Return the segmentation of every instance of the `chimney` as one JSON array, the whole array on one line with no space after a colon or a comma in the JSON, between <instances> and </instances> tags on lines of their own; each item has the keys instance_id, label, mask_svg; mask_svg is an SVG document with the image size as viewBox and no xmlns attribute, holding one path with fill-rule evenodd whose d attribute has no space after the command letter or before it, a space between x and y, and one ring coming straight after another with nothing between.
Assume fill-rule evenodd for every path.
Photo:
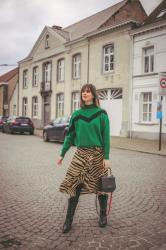
<instances>
[{"instance_id":1,"label":"chimney","mask_svg":"<svg viewBox=\"0 0 166 250\"><path fill-rule=\"evenodd\" d=\"M52 28L54 29L61 30L63 28L61 26L53 25Z\"/></svg>"}]
</instances>

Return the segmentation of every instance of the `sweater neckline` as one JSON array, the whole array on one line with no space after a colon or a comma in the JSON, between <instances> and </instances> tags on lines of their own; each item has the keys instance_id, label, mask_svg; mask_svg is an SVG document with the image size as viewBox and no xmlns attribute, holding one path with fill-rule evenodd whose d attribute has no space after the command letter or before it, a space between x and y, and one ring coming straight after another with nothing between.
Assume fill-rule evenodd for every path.
<instances>
[{"instance_id":1,"label":"sweater neckline","mask_svg":"<svg viewBox=\"0 0 166 250\"><path fill-rule=\"evenodd\" d=\"M91 109L95 107L95 105L93 104L89 104L91 105L85 105L81 108L86 109Z\"/></svg>"}]
</instances>

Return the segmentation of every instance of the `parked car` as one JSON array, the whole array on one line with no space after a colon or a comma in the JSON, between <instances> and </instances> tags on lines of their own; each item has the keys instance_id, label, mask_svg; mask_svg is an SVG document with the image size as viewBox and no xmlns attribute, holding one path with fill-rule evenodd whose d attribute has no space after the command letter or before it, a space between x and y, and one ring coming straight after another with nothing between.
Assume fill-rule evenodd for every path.
<instances>
[{"instance_id":1,"label":"parked car","mask_svg":"<svg viewBox=\"0 0 166 250\"><path fill-rule=\"evenodd\" d=\"M52 121L47 125L44 127L43 132L43 140L45 141L54 140L63 142L67 133L68 129L69 122L70 120L70 116L62 116L64 117L59 117L53 121Z\"/></svg>"},{"instance_id":2,"label":"parked car","mask_svg":"<svg viewBox=\"0 0 166 250\"><path fill-rule=\"evenodd\" d=\"M3 124L6 120L7 120L8 116L0 116L0 130L2 130Z\"/></svg>"},{"instance_id":3,"label":"parked car","mask_svg":"<svg viewBox=\"0 0 166 250\"><path fill-rule=\"evenodd\" d=\"M25 132L27 132L31 134L31 135L34 134L34 126L32 120L28 117L21 116L17 117L9 117L3 124L2 128L2 132L7 133L5 132L9 133L14 134L12 133L18 132L22 134Z\"/></svg>"}]
</instances>

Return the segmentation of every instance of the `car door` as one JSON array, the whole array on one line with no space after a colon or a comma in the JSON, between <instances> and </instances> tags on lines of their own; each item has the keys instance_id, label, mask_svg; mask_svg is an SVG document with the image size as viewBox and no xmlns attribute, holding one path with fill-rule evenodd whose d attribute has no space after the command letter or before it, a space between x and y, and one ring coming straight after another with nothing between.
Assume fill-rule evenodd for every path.
<instances>
[{"instance_id":1,"label":"car door","mask_svg":"<svg viewBox=\"0 0 166 250\"><path fill-rule=\"evenodd\" d=\"M64 133L65 129L68 124L67 121L68 123L68 117L64 116L64 118L63 116L59 124L57 125L56 130L56 139L62 141L63 141L64 137Z\"/></svg>"},{"instance_id":2,"label":"car door","mask_svg":"<svg viewBox=\"0 0 166 250\"><path fill-rule=\"evenodd\" d=\"M49 138L54 139L56 139L57 135L57 129L61 121L61 117L59 117L54 121L53 120L52 125L49 129Z\"/></svg>"}]
</instances>

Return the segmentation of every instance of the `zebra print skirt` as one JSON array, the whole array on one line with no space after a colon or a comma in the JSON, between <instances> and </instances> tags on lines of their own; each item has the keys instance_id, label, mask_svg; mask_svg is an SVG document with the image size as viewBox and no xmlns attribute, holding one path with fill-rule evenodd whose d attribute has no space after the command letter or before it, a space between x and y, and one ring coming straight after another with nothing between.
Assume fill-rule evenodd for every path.
<instances>
[{"instance_id":1,"label":"zebra print skirt","mask_svg":"<svg viewBox=\"0 0 166 250\"><path fill-rule=\"evenodd\" d=\"M108 171L103 166L104 153L103 148L97 147L93 148L77 148L77 150L75 153L71 163L67 171L66 176L64 180L61 184L60 187L60 191L67 194L71 197L76 195L76 188L78 185L83 184L83 189L82 187L81 193L87 194L88 193L95 193L99 191L100 181L100 177L108 174Z\"/></svg>"}]
</instances>

